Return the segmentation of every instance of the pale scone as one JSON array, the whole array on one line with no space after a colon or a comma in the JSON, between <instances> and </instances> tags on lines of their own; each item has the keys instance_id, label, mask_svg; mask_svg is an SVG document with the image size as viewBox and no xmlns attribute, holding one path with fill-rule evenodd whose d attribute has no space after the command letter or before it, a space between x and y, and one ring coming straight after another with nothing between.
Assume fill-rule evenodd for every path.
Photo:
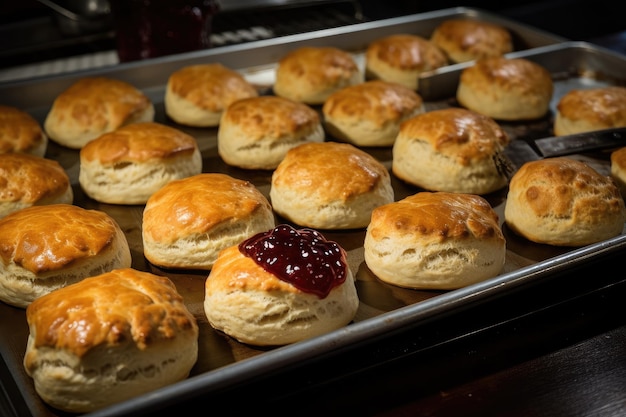
<instances>
[{"instance_id":1,"label":"pale scone","mask_svg":"<svg viewBox=\"0 0 626 417\"><path fill-rule=\"evenodd\" d=\"M167 82L164 100L166 114L174 121L182 125L197 127L213 127L218 126L222 115L227 106L240 99L258 96L258 92L254 86L246 80L242 74L219 63L191 65L181 68L170 75Z\"/></svg>"},{"instance_id":2,"label":"pale scone","mask_svg":"<svg viewBox=\"0 0 626 417\"><path fill-rule=\"evenodd\" d=\"M525 163L514 175L510 183L504 213L506 225L514 232L530 241L557 246L581 246L598 242L617 236L622 232L626 218L626 211L622 197L617 186L610 177L602 175L584 162L564 157L546 159Z\"/></svg>"},{"instance_id":3,"label":"pale scone","mask_svg":"<svg viewBox=\"0 0 626 417\"><path fill-rule=\"evenodd\" d=\"M497 157L509 142L509 138L505 131L491 118L469 110L460 108L447 108L423 113L404 122L393 147L392 172L399 178L406 182L429 191L438 191L485 194L501 189L507 184L508 180L496 163Z\"/></svg>"},{"instance_id":4,"label":"pale scone","mask_svg":"<svg viewBox=\"0 0 626 417\"><path fill-rule=\"evenodd\" d=\"M10 106L0 105L0 154L15 152L31 154L36 156L43 157L47 149L48 141L48 137L39 123L35 118L28 113L15 107Z\"/></svg>"},{"instance_id":5,"label":"pale scone","mask_svg":"<svg viewBox=\"0 0 626 417\"><path fill-rule=\"evenodd\" d=\"M499 56L512 52L514 48L512 36L508 29L498 24L474 19L464 19L458 18L443 20L431 34L430 40L445 52L452 63L460 63L488 57Z\"/></svg>"},{"instance_id":6,"label":"pale scone","mask_svg":"<svg viewBox=\"0 0 626 417\"><path fill-rule=\"evenodd\" d=\"M269 197L274 211L284 218L300 226L324 229L343 229L364 228L369 222L372 210L378 206L393 201L394 194L389 173L384 165L372 156L350 144L333 142L303 144L289 150L272 175Z\"/></svg>"},{"instance_id":7,"label":"pale scone","mask_svg":"<svg viewBox=\"0 0 626 417\"><path fill-rule=\"evenodd\" d=\"M188 310L172 281L165 277L128 268L122 268L87 278L82 281L57 290L34 301L25 312L30 331L23 363L26 373L33 379L35 390L45 402L56 409L72 413L89 413L186 379L197 359L199 330L195 318Z\"/></svg>"},{"instance_id":8,"label":"pale scone","mask_svg":"<svg viewBox=\"0 0 626 417\"><path fill-rule=\"evenodd\" d=\"M375 209L364 240L364 253L366 265L382 281L401 287L420 289L449 290L463 287L498 275L504 267L506 251L506 242L500 227L497 213L484 198L473 194L434 192L420 192L404 199Z\"/></svg>"},{"instance_id":9,"label":"pale scone","mask_svg":"<svg viewBox=\"0 0 626 417\"><path fill-rule=\"evenodd\" d=\"M206 316L211 326L244 343L261 346L284 345L315 337L338 329L350 323L355 316L359 303L353 275L347 263L345 250L336 243L325 239L322 234L311 229L296 229L284 223L271 230L254 236L235 246L229 247L221 252L205 283L205 295L204 308Z\"/></svg>"},{"instance_id":10,"label":"pale scone","mask_svg":"<svg viewBox=\"0 0 626 417\"><path fill-rule=\"evenodd\" d=\"M0 300L11 305L24 308L37 298L93 275L100 274L118 268L131 267L131 254L126 236L116 221L106 213L98 210L90 210L67 204L53 204L25 208L12 213L0 219L0 290Z\"/></svg>"},{"instance_id":11,"label":"pale scone","mask_svg":"<svg viewBox=\"0 0 626 417\"><path fill-rule=\"evenodd\" d=\"M97 201L110 204L145 204L149 196L171 181L202 173L202 158L195 138L175 128L153 122L146 122L129 125L103 135L87 143L80 151L80 160L79 183L87 195Z\"/></svg>"},{"instance_id":12,"label":"pale scone","mask_svg":"<svg viewBox=\"0 0 626 417\"><path fill-rule=\"evenodd\" d=\"M279 60L276 70L276 76L273 90L275 95L311 105L320 105L327 99L329 95L342 88L363 82L364 76L352 54L332 46L319 47L307 46L298 48L289 52Z\"/></svg>"},{"instance_id":13,"label":"pale scone","mask_svg":"<svg viewBox=\"0 0 626 417\"><path fill-rule=\"evenodd\" d=\"M562 97L557 104L554 122L554 134L558 136L621 127L626 127L626 87L616 86L571 90Z\"/></svg>"},{"instance_id":14,"label":"pale scone","mask_svg":"<svg viewBox=\"0 0 626 417\"><path fill-rule=\"evenodd\" d=\"M221 158L229 165L247 169L261 169L268 170L275 169L283 158L288 150L303 143L324 141L325 135L319 114L306 104L277 96L260 96L236 101L227 107L221 119L217 138L218 152Z\"/></svg>"},{"instance_id":15,"label":"pale scone","mask_svg":"<svg viewBox=\"0 0 626 417\"><path fill-rule=\"evenodd\" d=\"M74 194L68 174L57 161L24 153L9 153L0 155L0 218L18 210L35 205L60 204L73 204Z\"/></svg>"},{"instance_id":16,"label":"pale scone","mask_svg":"<svg viewBox=\"0 0 626 417\"><path fill-rule=\"evenodd\" d=\"M104 77L86 77L78 80L56 97L44 123L44 129L51 140L65 147L76 149L80 149L88 142L103 134L132 123L153 121L155 112L154 105L144 93L129 83L120 80Z\"/></svg>"},{"instance_id":17,"label":"pale scone","mask_svg":"<svg viewBox=\"0 0 626 417\"><path fill-rule=\"evenodd\" d=\"M220 173L203 173L179 180L172 181L153 194L146 203L142 219L142 235L144 254L147 260L154 265L164 268L210 270L220 251L229 246L235 245L254 234L274 228L275 221L271 206L267 199L252 183Z\"/></svg>"},{"instance_id":18,"label":"pale scone","mask_svg":"<svg viewBox=\"0 0 626 417\"><path fill-rule=\"evenodd\" d=\"M390 146L394 143L402 122L425 111L423 100L417 92L402 85L380 80L372 80L357 85L344 88L331 95L324 104L322 109L325 129L335 138L361 147Z\"/></svg>"},{"instance_id":19,"label":"pale scone","mask_svg":"<svg viewBox=\"0 0 626 417\"><path fill-rule=\"evenodd\" d=\"M425 72L435 70L448 64L447 57L441 49L424 37L408 34L394 34L371 42L366 49L365 56L366 64L366 79L378 79L390 82L395 82L413 90L418 88L420 75Z\"/></svg>"},{"instance_id":20,"label":"pale scone","mask_svg":"<svg viewBox=\"0 0 626 417\"><path fill-rule=\"evenodd\" d=\"M521 121L538 119L547 115L554 90L554 85L549 71L541 65L527 59L521 58L492 57L477 60L473 65L462 70L456 93L456 98L460 105L469 109L496 119L506 121Z\"/></svg>"}]
</instances>

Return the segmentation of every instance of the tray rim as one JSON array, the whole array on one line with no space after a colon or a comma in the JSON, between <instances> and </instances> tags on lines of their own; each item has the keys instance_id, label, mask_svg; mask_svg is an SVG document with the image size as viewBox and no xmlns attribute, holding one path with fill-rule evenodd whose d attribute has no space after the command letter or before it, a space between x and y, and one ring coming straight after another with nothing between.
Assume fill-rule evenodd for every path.
<instances>
[{"instance_id":1,"label":"tray rim","mask_svg":"<svg viewBox=\"0 0 626 417\"><path fill-rule=\"evenodd\" d=\"M578 249L556 257L507 273L486 281L436 296L430 299L373 317L310 340L278 348L255 357L242 360L187 379L183 381L86 415L94 417L132 415L138 411L178 402L211 389L233 385L245 378L300 363L304 360L319 360L321 356L330 354L332 350L345 350L362 343L410 327L416 327L438 315L451 313L456 306L477 303L492 297L500 297L512 293L517 289L572 267L589 262L597 257L626 248L626 235L621 235L616 238ZM57 91L78 77L101 74L109 74L117 68L120 73L152 65L178 66L228 53L242 54L254 48L275 47L316 42L315 36L321 35L332 37L343 34L354 34L353 29L366 30L380 29L381 21L386 28L411 22L418 16L422 19L450 17L450 13L475 13L479 16L499 16L474 8L458 7L389 19L324 30L274 39L251 42L243 46L239 45L139 62L122 64L114 68L108 67L0 84L0 97L6 91L44 83L58 83ZM589 47L603 51L585 42L564 42L511 53L524 56L568 45Z\"/></svg>"}]
</instances>

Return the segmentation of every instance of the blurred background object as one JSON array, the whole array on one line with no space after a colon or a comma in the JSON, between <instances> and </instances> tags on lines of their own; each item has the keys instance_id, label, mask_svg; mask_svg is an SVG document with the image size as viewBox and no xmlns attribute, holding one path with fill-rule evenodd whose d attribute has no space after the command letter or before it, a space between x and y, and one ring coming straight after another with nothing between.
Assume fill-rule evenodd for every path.
<instances>
[{"instance_id":1,"label":"blurred background object","mask_svg":"<svg viewBox=\"0 0 626 417\"><path fill-rule=\"evenodd\" d=\"M213 16L219 11L219 4L216 0L110 0L111 10L114 23L113 27L116 35L116 45L119 61L124 62L145 59L185 52L209 48L211 44L210 39ZM89 0L93 1L106 1L104 0Z\"/></svg>"}]
</instances>

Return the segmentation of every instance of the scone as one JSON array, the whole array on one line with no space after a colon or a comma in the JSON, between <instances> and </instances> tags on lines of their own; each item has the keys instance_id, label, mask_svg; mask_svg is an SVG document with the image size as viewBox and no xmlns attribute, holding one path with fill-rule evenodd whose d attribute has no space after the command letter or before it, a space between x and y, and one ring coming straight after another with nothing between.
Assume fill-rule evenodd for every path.
<instances>
[{"instance_id":1,"label":"scone","mask_svg":"<svg viewBox=\"0 0 626 417\"><path fill-rule=\"evenodd\" d=\"M392 172L399 178L411 184L430 191L438 191L480 194L486 194L503 188L508 182L507 177L499 170L495 160L509 142L509 136L493 119L469 110L458 108L447 108L424 113L406 121L401 128L392 150Z\"/></svg>"},{"instance_id":2,"label":"scone","mask_svg":"<svg viewBox=\"0 0 626 417\"><path fill-rule=\"evenodd\" d=\"M15 107L10 106L0 105L0 154L15 152L31 154L36 156L43 157L47 149L48 141L48 137L37 120L28 113Z\"/></svg>"},{"instance_id":3,"label":"scone","mask_svg":"<svg viewBox=\"0 0 626 417\"><path fill-rule=\"evenodd\" d=\"M86 77L78 80L56 97L45 119L44 128L50 139L63 146L75 149L80 149L88 142L103 134L132 123L153 121L155 112L154 105L143 92L126 82L105 77Z\"/></svg>"},{"instance_id":4,"label":"scone","mask_svg":"<svg viewBox=\"0 0 626 417\"><path fill-rule=\"evenodd\" d=\"M610 156L610 170L611 176L615 182L619 189L622 197L626 199L626 147L622 147L612 152Z\"/></svg>"},{"instance_id":5,"label":"scone","mask_svg":"<svg viewBox=\"0 0 626 417\"><path fill-rule=\"evenodd\" d=\"M506 225L515 233L533 242L557 246L581 246L598 242L617 236L622 232L626 218L624 203L618 188L610 177L602 175L582 161L561 157L545 159L526 163L513 175L510 183L504 213Z\"/></svg>"},{"instance_id":6,"label":"scone","mask_svg":"<svg viewBox=\"0 0 626 417\"><path fill-rule=\"evenodd\" d=\"M276 69L275 80L273 90L275 95L311 105L320 105L334 92L345 87L363 82L364 76L353 57L350 53L334 47L302 47L291 51L281 58Z\"/></svg>"},{"instance_id":7,"label":"scone","mask_svg":"<svg viewBox=\"0 0 626 417\"><path fill-rule=\"evenodd\" d=\"M425 72L435 70L448 64L447 57L442 50L427 39L420 36L408 34L396 34L379 39L369 44L365 51L366 78L398 83L413 90L418 88L420 75Z\"/></svg>"},{"instance_id":8,"label":"scone","mask_svg":"<svg viewBox=\"0 0 626 417\"><path fill-rule=\"evenodd\" d=\"M306 104L277 96L259 96L240 100L228 106L224 112L219 127L217 139L218 154L229 165L247 169L258 169L271 170L276 168L288 150L302 143L324 141L325 135L319 114Z\"/></svg>"},{"instance_id":9,"label":"scone","mask_svg":"<svg viewBox=\"0 0 626 417\"><path fill-rule=\"evenodd\" d=\"M621 127L626 127L626 87L615 86L608 87L571 90L562 97L557 104L554 122L554 134L558 136Z\"/></svg>"},{"instance_id":10,"label":"scone","mask_svg":"<svg viewBox=\"0 0 626 417\"><path fill-rule=\"evenodd\" d=\"M237 245L229 247L221 252L205 283L204 311L211 326L246 344L265 346L289 344L327 333L349 324L355 316L359 303L352 272L347 264L345 251L335 242L326 240L320 233L311 229L298 230L283 224L269 231L258 234ZM274 258L278 262L270 262Z\"/></svg>"},{"instance_id":11,"label":"scone","mask_svg":"<svg viewBox=\"0 0 626 417\"><path fill-rule=\"evenodd\" d=\"M369 154L350 144L333 142L303 144L289 150L283 160L272 174L269 197L274 211L284 218L300 226L323 229L345 229L364 228L369 222L372 210L378 206L393 201L394 194L389 173L384 165Z\"/></svg>"},{"instance_id":12,"label":"scone","mask_svg":"<svg viewBox=\"0 0 626 417\"><path fill-rule=\"evenodd\" d=\"M37 298L88 277L131 265L131 254L126 237L114 219L104 212L96 210L88 210L77 206L65 204L28 207L12 213L0 219L0 300L11 305L24 308Z\"/></svg>"},{"instance_id":13,"label":"scone","mask_svg":"<svg viewBox=\"0 0 626 417\"><path fill-rule=\"evenodd\" d=\"M504 267L506 251L506 242L500 227L497 213L484 198L472 194L437 192L420 192L404 199L375 209L364 240L364 258L367 266L380 280L401 287L432 290L449 290L463 287L498 275Z\"/></svg>"},{"instance_id":14,"label":"scone","mask_svg":"<svg viewBox=\"0 0 626 417\"><path fill-rule=\"evenodd\" d=\"M390 146L394 143L402 122L425 111L423 100L417 92L402 85L380 80L372 80L357 85L344 88L331 95L324 104L322 109L324 120L324 125L328 133L339 140L363 147Z\"/></svg>"},{"instance_id":15,"label":"scone","mask_svg":"<svg viewBox=\"0 0 626 417\"><path fill-rule=\"evenodd\" d=\"M18 210L35 205L60 204L72 204L74 196L72 187L67 173L57 161L24 153L0 154L0 218Z\"/></svg>"},{"instance_id":16,"label":"scone","mask_svg":"<svg viewBox=\"0 0 626 417\"><path fill-rule=\"evenodd\" d=\"M144 209L142 221L142 235L144 254L147 260L154 265L164 268L210 270L220 251L229 246L235 245L253 235L273 228L275 224L274 215L267 199L252 183L219 173L203 173L183 179L172 181L163 187L149 198Z\"/></svg>"},{"instance_id":17,"label":"scone","mask_svg":"<svg viewBox=\"0 0 626 417\"><path fill-rule=\"evenodd\" d=\"M195 317L189 312L175 286L168 278L128 268L123 268L90 277L41 297L27 307L26 316L30 331L23 363L27 374L33 378L35 390L46 403L59 410L72 413L88 413L166 386L186 378L197 360L199 332Z\"/></svg>"},{"instance_id":18,"label":"scone","mask_svg":"<svg viewBox=\"0 0 626 417\"><path fill-rule=\"evenodd\" d=\"M496 119L506 121L521 121L537 119L547 115L554 90L553 82L549 71L539 64L523 58L510 59L503 57L493 57L476 60L473 65L462 70L455 97L461 106Z\"/></svg>"},{"instance_id":19,"label":"scone","mask_svg":"<svg viewBox=\"0 0 626 417\"><path fill-rule=\"evenodd\" d=\"M178 124L196 127L213 127L218 126L222 115L227 106L240 99L259 96L257 90L238 72L219 63L193 65L181 68L170 75L167 82L164 100L166 114Z\"/></svg>"},{"instance_id":20,"label":"scone","mask_svg":"<svg viewBox=\"0 0 626 417\"><path fill-rule=\"evenodd\" d=\"M484 21L469 19L448 19L441 22L431 34L430 41L436 45L445 52L449 60L453 63L460 63L488 57L499 56L512 52L514 48L512 36L508 29L500 25Z\"/></svg>"},{"instance_id":21,"label":"scone","mask_svg":"<svg viewBox=\"0 0 626 417\"><path fill-rule=\"evenodd\" d=\"M177 129L156 122L146 122L129 125L103 135L87 143L80 151L80 160L79 183L87 195L96 201L112 204L144 204L151 195L170 181L198 174L202 172L202 158L195 138Z\"/></svg>"}]
</instances>

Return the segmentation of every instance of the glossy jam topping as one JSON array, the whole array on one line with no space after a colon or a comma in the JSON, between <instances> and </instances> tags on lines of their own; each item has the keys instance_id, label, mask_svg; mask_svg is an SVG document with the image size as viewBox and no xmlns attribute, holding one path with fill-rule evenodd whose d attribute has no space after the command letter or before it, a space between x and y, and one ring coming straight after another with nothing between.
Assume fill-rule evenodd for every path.
<instances>
[{"instance_id":1,"label":"glossy jam topping","mask_svg":"<svg viewBox=\"0 0 626 417\"><path fill-rule=\"evenodd\" d=\"M245 255L251 258L260 266L280 279L293 285L302 291L315 294L321 298L325 298L334 287L342 284L346 278L346 267L344 251L337 243L327 240L317 231L305 228L297 230L291 226L283 224L269 231L260 233L240 243L239 250Z\"/></svg>"}]
</instances>

